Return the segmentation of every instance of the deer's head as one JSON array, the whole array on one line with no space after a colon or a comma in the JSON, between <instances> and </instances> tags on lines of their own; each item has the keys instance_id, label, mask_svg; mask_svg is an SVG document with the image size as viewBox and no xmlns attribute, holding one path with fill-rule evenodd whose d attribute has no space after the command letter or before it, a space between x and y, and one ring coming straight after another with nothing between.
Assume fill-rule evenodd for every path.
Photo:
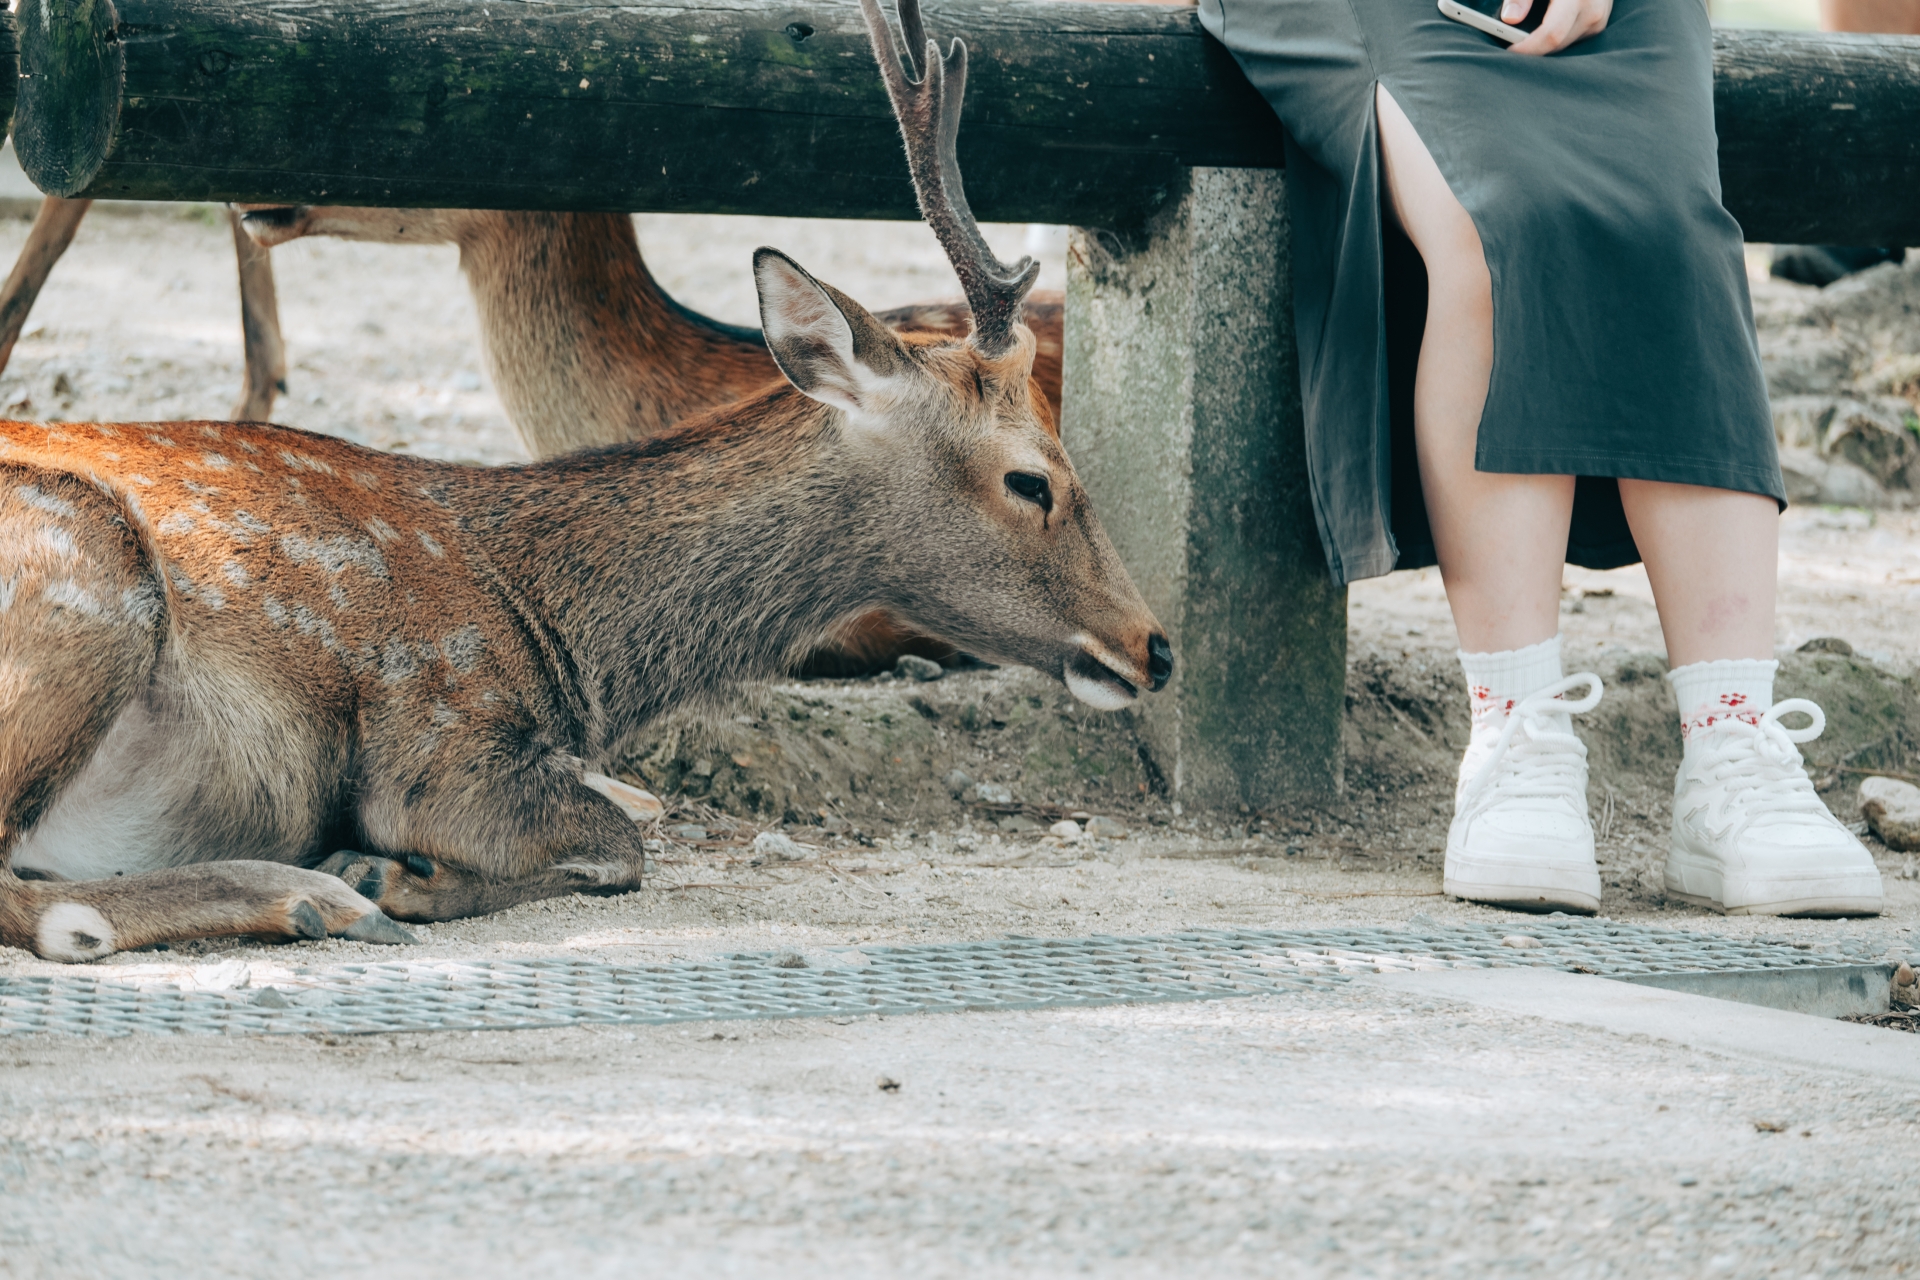
<instances>
[{"instance_id":1,"label":"deer's head","mask_svg":"<svg viewBox=\"0 0 1920 1280\"><path fill-rule=\"evenodd\" d=\"M965 340L896 334L849 297L814 278L776 250L762 248L754 263L768 348L791 383L808 397L836 409L844 447L847 501L901 550L874 587L905 620L982 657L1027 665L1062 678L1079 699L1104 710L1126 706L1142 687L1159 690L1171 673L1172 651L1097 520L1030 376L1035 342L1024 326L1014 326L998 352L983 350L978 333Z\"/></svg>"},{"instance_id":2,"label":"deer's head","mask_svg":"<svg viewBox=\"0 0 1920 1280\"><path fill-rule=\"evenodd\" d=\"M798 391L837 410L856 490L848 500L871 503L871 516L903 550L895 563L881 567L888 599L910 622L982 656L1031 666L1060 677L1080 700L1104 709L1122 708L1144 687L1158 690L1172 674L1172 650L1100 526L1031 379L1035 339L1016 318L1039 270L1028 258L1008 268L991 253L966 203L954 150L966 71L965 46L956 40L945 57L924 37L916 0L900 0L910 60L903 66L877 0L861 0L874 46L906 143L909 165L924 216L948 253L968 297L975 325L966 339L897 335L855 302L771 248L757 251L754 264L766 344L783 373ZM916 44L926 61L911 61Z\"/></svg>"}]
</instances>

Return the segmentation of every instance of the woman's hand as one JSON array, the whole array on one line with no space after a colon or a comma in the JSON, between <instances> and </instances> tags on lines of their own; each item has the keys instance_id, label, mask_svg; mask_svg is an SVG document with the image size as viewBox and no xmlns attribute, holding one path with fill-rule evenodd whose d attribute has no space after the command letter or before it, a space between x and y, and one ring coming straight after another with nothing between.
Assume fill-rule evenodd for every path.
<instances>
[{"instance_id":1,"label":"woman's hand","mask_svg":"<svg viewBox=\"0 0 1920 1280\"><path fill-rule=\"evenodd\" d=\"M1524 19L1535 5L1547 3L1546 13L1538 29L1510 47L1512 52L1529 55L1549 55L1598 33L1606 27L1612 9L1612 0L1505 0L1501 14L1502 21L1516 23Z\"/></svg>"}]
</instances>

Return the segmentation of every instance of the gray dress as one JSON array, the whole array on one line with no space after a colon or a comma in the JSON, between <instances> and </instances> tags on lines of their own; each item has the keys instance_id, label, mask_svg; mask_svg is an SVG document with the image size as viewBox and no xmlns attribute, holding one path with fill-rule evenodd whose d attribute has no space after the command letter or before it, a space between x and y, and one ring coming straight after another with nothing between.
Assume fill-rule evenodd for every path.
<instances>
[{"instance_id":1,"label":"gray dress","mask_svg":"<svg viewBox=\"0 0 1920 1280\"><path fill-rule=\"evenodd\" d=\"M1616 0L1606 31L1550 58L1516 56L1494 39L1443 17L1432 0L1200 0L1201 22L1229 48L1286 127L1296 315L1314 503L1331 570L1340 583L1435 562L1412 449L1411 388L1425 308L1425 272L1410 243L1383 224L1374 92L1381 83L1403 108L1480 233L1493 284L1495 357L1475 455L1480 471L1579 476L1568 560L1592 568L1613 568L1639 559L1621 509L1616 477L1667 481L1763 494L1784 504L1784 490L1753 327L1740 228L1721 205L1713 115L1711 33L1701 0Z\"/></svg>"}]
</instances>

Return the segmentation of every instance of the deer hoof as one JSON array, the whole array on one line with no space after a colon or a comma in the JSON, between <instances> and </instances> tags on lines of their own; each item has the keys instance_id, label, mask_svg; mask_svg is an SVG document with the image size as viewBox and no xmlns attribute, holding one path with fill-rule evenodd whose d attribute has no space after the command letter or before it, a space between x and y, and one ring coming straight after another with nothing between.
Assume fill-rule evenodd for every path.
<instances>
[{"instance_id":1,"label":"deer hoof","mask_svg":"<svg viewBox=\"0 0 1920 1280\"><path fill-rule=\"evenodd\" d=\"M361 896L375 903L381 903L390 886L390 881L396 879L401 864L384 856L366 854L350 850L343 850L331 855L319 864L316 870L342 879Z\"/></svg>"},{"instance_id":2,"label":"deer hoof","mask_svg":"<svg viewBox=\"0 0 1920 1280\"><path fill-rule=\"evenodd\" d=\"M413 945L419 940L408 930L379 911L372 911L353 921L338 936L349 940L386 945Z\"/></svg>"},{"instance_id":3,"label":"deer hoof","mask_svg":"<svg viewBox=\"0 0 1920 1280\"><path fill-rule=\"evenodd\" d=\"M409 872L422 879L432 879L436 871L435 865L431 860L416 854L404 854L400 860Z\"/></svg>"},{"instance_id":4,"label":"deer hoof","mask_svg":"<svg viewBox=\"0 0 1920 1280\"><path fill-rule=\"evenodd\" d=\"M325 938L328 934L324 919L312 903L303 900L294 904L287 914L290 932L299 938L314 939Z\"/></svg>"}]
</instances>

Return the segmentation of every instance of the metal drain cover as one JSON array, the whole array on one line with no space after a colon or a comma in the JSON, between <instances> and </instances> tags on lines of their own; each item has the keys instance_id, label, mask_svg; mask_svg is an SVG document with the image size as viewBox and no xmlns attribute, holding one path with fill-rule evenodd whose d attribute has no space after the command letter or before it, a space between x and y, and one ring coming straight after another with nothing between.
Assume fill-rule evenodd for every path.
<instances>
[{"instance_id":1,"label":"metal drain cover","mask_svg":"<svg viewBox=\"0 0 1920 1280\"><path fill-rule=\"evenodd\" d=\"M844 949L810 963L787 951L630 966L576 959L393 962L314 969L251 986L243 966L228 990L206 990L192 980L157 980L82 968L58 975L0 978L0 1036L51 1032L81 1035L362 1033L531 1028L597 1023L646 1023L1086 1006L1250 996L1377 971L1528 966L1618 976L1811 968L1860 964L1872 960L1864 940L1838 940L1822 953L1784 942L1737 940L1595 920L1550 918L1521 925L1292 931L1208 930L1154 936L1035 939ZM1540 944L1514 947L1517 934Z\"/></svg>"}]
</instances>

